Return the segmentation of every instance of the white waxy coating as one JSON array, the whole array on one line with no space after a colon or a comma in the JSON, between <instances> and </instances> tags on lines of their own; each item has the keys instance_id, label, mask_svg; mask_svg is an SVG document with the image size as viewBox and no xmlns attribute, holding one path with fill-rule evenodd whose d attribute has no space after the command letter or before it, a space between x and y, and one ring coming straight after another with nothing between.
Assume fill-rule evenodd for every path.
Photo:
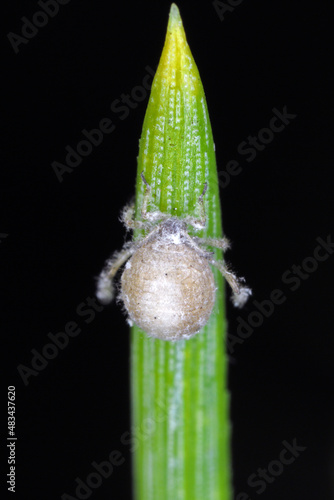
<instances>
[{"instance_id":1,"label":"white waxy coating","mask_svg":"<svg viewBox=\"0 0 334 500\"><path fill-rule=\"evenodd\" d=\"M186 244L164 239L155 238L145 242L134 254L125 267L121 280L121 296L130 319L150 336L164 340L179 340L189 338L198 332L207 322L213 309L215 298L215 284L213 274L207 261L200 253Z\"/></svg>"}]
</instances>

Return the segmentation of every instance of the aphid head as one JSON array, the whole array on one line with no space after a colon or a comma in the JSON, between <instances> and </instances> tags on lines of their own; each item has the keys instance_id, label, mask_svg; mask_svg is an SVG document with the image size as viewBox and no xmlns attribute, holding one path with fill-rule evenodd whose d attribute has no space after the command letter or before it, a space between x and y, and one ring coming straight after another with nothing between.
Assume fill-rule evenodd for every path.
<instances>
[{"instance_id":1,"label":"aphid head","mask_svg":"<svg viewBox=\"0 0 334 500\"><path fill-rule=\"evenodd\" d=\"M187 228L187 225L185 221L181 220L176 217L170 217L162 222L160 225L160 230L159 232L162 237L165 238L169 239L171 236L173 240L173 238L181 233L186 232Z\"/></svg>"}]
</instances>

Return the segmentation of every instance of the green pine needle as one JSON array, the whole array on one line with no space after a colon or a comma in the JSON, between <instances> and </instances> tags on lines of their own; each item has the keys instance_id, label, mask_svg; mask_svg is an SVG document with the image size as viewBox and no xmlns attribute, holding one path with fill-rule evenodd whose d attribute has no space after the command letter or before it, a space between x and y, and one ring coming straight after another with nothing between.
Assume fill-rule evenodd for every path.
<instances>
[{"instance_id":1,"label":"green pine needle","mask_svg":"<svg viewBox=\"0 0 334 500\"><path fill-rule=\"evenodd\" d=\"M134 455L134 497L138 500L231 500L231 482L230 430L229 417L229 395L227 389L227 358L224 348L226 329L223 278L215 267L213 271L217 287L215 307L208 323L199 333L189 340L170 342L150 338L136 326L132 328L131 347L132 424L139 434ZM204 93L198 70L187 43L178 7L172 3L165 44L153 83L140 141L136 190L136 209L139 216L145 189L140 175L143 171L152 191L152 211L157 209L175 216L197 215L197 202L206 181L209 186L204 198L208 227L197 236L218 238L222 236L221 214L213 137ZM222 259L221 251L213 249L216 259Z\"/></svg>"}]
</instances>

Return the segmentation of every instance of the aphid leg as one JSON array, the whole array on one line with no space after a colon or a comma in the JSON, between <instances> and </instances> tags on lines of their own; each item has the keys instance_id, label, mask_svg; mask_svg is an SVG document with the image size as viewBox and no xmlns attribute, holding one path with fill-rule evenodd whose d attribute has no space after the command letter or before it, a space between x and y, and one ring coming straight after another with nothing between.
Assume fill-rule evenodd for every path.
<instances>
[{"instance_id":1,"label":"aphid leg","mask_svg":"<svg viewBox=\"0 0 334 500\"><path fill-rule=\"evenodd\" d=\"M151 188L144 175L142 171L141 173L141 177L145 185L145 190L141 212L142 219L152 222L159 220L162 220L170 217L170 215L166 214L163 213L159 211L149 212L147 210L149 200L151 192Z\"/></svg>"},{"instance_id":2,"label":"aphid leg","mask_svg":"<svg viewBox=\"0 0 334 500\"><path fill-rule=\"evenodd\" d=\"M204 196L208 188L207 182L205 182L204 186L203 191L198 200L198 202L200 209L200 216L201 214L200 220L203 227L205 227L206 223L206 217L204 201Z\"/></svg>"},{"instance_id":3,"label":"aphid leg","mask_svg":"<svg viewBox=\"0 0 334 500\"><path fill-rule=\"evenodd\" d=\"M191 236L187 233L183 233L183 236L184 240L188 246L194 249L200 256L205 258L207 259L211 259L213 255L213 252L209 252L205 249L203 249L200 245L201 238L193 237Z\"/></svg>"},{"instance_id":4,"label":"aphid leg","mask_svg":"<svg viewBox=\"0 0 334 500\"><path fill-rule=\"evenodd\" d=\"M210 246L216 248L223 249L221 250L225 251L230 248L230 243L228 239L224 237L222 238L195 238L197 244L201 246Z\"/></svg>"},{"instance_id":5,"label":"aphid leg","mask_svg":"<svg viewBox=\"0 0 334 500\"><path fill-rule=\"evenodd\" d=\"M233 294L232 301L235 307L241 307L245 304L252 292L250 288L241 285L241 282L244 282L244 278L237 278L232 272L228 270L224 262L222 261L218 261L211 259L210 263L219 269L219 270L231 287Z\"/></svg>"},{"instance_id":6,"label":"aphid leg","mask_svg":"<svg viewBox=\"0 0 334 500\"><path fill-rule=\"evenodd\" d=\"M188 216L185 218L185 222L192 226L196 229L204 229L206 225L206 216L204 202L204 196L207 190L208 186L206 182L205 182L202 194L200 196L198 199L199 210L200 214L200 218L192 217L193 216Z\"/></svg>"},{"instance_id":7,"label":"aphid leg","mask_svg":"<svg viewBox=\"0 0 334 500\"><path fill-rule=\"evenodd\" d=\"M120 218L124 225L129 229L136 229L145 228L147 227L147 223L140 221L134 219L134 215L135 209L133 202L131 205L125 206L121 214Z\"/></svg>"},{"instance_id":8,"label":"aphid leg","mask_svg":"<svg viewBox=\"0 0 334 500\"><path fill-rule=\"evenodd\" d=\"M119 252L115 252L111 258L107 260L104 267L97 280L97 288L96 295L99 300L102 304L108 304L113 300L114 296L114 291L113 280L116 274L119 269L132 255L136 249L136 244L131 244Z\"/></svg>"}]
</instances>

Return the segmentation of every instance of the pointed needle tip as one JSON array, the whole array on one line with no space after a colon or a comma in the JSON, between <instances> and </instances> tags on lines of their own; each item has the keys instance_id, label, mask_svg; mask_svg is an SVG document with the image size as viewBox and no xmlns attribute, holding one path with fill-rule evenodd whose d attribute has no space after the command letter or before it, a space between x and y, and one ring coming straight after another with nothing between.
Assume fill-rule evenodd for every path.
<instances>
[{"instance_id":1,"label":"pointed needle tip","mask_svg":"<svg viewBox=\"0 0 334 500\"><path fill-rule=\"evenodd\" d=\"M176 4L172 2L169 15L171 23L172 22L180 22L181 20L181 18L179 10Z\"/></svg>"}]
</instances>

